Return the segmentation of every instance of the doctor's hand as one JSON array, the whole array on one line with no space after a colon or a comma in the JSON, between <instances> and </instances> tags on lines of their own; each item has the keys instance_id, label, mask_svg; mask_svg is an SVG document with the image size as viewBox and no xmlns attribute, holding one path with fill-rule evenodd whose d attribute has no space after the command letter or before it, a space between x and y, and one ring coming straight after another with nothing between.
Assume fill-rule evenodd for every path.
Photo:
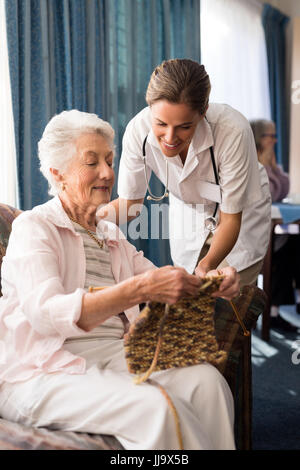
<instances>
[{"instance_id":1,"label":"doctor's hand","mask_svg":"<svg viewBox=\"0 0 300 470\"><path fill-rule=\"evenodd\" d=\"M199 278L203 278L206 277L207 273L207 269L204 268L200 266L200 262L199 264L195 269L195 275L199 277ZM214 276L218 275L216 270L212 271L209 272L214 272L214 274L210 276Z\"/></svg>"},{"instance_id":2,"label":"doctor's hand","mask_svg":"<svg viewBox=\"0 0 300 470\"><path fill-rule=\"evenodd\" d=\"M173 304L183 297L190 295L195 295L198 293L199 289L203 282L199 277L190 274L183 268L171 266L166 266L164 267L148 271L142 275L142 289L147 301L150 300L164 303Z\"/></svg>"},{"instance_id":3,"label":"doctor's hand","mask_svg":"<svg viewBox=\"0 0 300 470\"><path fill-rule=\"evenodd\" d=\"M211 297L221 297L227 300L230 300L236 297L240 294L240 277L235 268L229 266L216 270L212 270L206 273L206 277L222 275L226 277L224 279L220 285L219 290L213 293Z\"/></svg>"}]
</instances>

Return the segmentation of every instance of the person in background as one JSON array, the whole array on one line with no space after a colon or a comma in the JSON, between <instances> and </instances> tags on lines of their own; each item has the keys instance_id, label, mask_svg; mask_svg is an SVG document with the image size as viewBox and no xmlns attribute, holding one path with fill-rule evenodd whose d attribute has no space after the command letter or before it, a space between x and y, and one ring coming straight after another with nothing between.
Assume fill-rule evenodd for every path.
<instances>
[{"instance_id":1,"label":"person in background","mask_svg":"<svg viewBox=\"0 0 300 470\"><path fill-rule=\"evenodd\" d=\"M274 250L272 261L272 291L271 324L271 328L292 332L298 329L279 315L279 305L292 305L296 304L296 310L299 315L300 313L300 234L287 233L293 229L288 226L277 227L279 232L288 232L275 235ZM275 147L277 140L275 122L263 119L258 119L250 121L255 140L259 162L265 166L269 179L271 196L273 203L282 201L287 195L289 191L289 177L276 162ZM299 233L298 225L297 229Z\"/></svg>"}]
</instances>

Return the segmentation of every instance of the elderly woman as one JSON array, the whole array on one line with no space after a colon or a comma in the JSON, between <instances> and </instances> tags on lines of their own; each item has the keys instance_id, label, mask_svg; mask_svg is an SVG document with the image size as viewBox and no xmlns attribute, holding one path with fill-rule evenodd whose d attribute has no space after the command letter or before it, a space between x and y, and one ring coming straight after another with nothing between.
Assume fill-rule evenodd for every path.
<instances>
[{"instance_id":1,"label":"elderly woman","mask_svg":"<svg viewBox=\"0 0 300 470\"><path fill-rule=\"evenodd\" d=\"M282 305L292 305L296 304L296 310L300 315L300 269L299 265L300 253L300 236L298 226L296 234L290 225L275 228L275 236L272 260L272 298L270 326L275 329L285 332L298 332L298 327L288 321L279 314L279 307ZM280 165L277 164L275 150L275 145L277 141L276 126L272 120L261 119L257 119L250 122L252 130L254 135L258 160L265 168L267 172L269 181L271 195L273 203L280 202L288 195L290 183L288 174L284 172Z\"/></svg>"},{"instance_id":2,"label":"elderly woman","mask_svg":"<svg viewBox=\"0 0 300 470\"><path fill-rule=\"evenodd\" d=\"M257 151L257 156L259 161L265 168L267 172L269 180L272 202L279 202L286 197L289 191L289 177L276 162L275 145L277 141L276 128L274 121L264 119L250 120L250 122L254 137Z\"/></svg>"},{"instance_id":3,"label":"elderly woman","mask_svg":"<svg viewBox=\"0 0 300 470\"><path fill-rule=\"evenodd\" d=\"M3 296L0 302L0 352L0 415L4 418L38 427L44 426L64 430L115 435L126 449L176 449L178 445L173 416L164 397L156 387L147 383L136 386L125 362L123 339L127 324L138 316L140 303L152 300L173 303L183 296L195 294L202 282L200 278L189 274L184 269L170 266L157 268L122 237L121 232L113 224L102 221L97 225L95 214L98 206L109 202L114 181L113 160L114 154L113 131L110 125L94 115L73 110L56 115L47 125L39 145L40 168L50 184L50 194L56 196L48 202L22 214L15 220L2 268L2 282ZM194 366L153 373L154 379L168 390L179 413L185 449L234 449L232 394L223 376L210 364ZM227 268L227 276L216 294L230 298L238 293L238 276L233 268ZM107 287L93 293L87 292L90 285Z\"/></svg>"}]
</instances>

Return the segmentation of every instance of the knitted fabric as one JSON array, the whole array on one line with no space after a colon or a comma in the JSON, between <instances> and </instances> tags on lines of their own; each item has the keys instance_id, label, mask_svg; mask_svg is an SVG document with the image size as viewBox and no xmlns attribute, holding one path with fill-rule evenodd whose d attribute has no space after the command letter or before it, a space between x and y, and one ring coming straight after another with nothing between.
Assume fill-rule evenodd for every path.
<instances>
[{"instance_id":1,"label":"knitted fabric","mask_svg":"<svg viewBox=\"0 0 300 470\"><path fill-rule=\"evenodd\" d=\"M215 298L211 297L211 293L217 290L223 278L221 276L214 278L207 278L196 296L185 297L172 305L167 305L157 302L150 302L143 310L140 315L131 326L124 339L125 355L129 371L136 374L141 374L148 371L155 356L155 371L176 367L183 367L208 362L214 365L218 365L227 358L227 353L219 348L216 338L214 319Z\"/></svg>"}]
</instances>

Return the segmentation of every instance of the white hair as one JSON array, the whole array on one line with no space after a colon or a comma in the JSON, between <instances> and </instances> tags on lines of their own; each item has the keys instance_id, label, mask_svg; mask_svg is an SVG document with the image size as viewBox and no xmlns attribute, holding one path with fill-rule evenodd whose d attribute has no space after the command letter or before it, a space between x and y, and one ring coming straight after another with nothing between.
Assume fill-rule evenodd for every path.
<instances>
[{"instance_id":1,"label":"white hair","mask_svg":"<svg viewBox=\"0 0 300 470\"><path fill-rule=\"evenodd\" d=\"M81 134L88 133L96 133L104 137L114 152L114 131L110 124L100 118L95 114L88 113L75 110L64 111L59 114L54 116L48 123L38 144L38 154L40 162L40 170L47 180L49 185L49 194L55 196L61 189L59 184L50 171L50 168L56 168L60 173L66 170L75 152L75 141Z\"/></svg>"}]
</instances>

